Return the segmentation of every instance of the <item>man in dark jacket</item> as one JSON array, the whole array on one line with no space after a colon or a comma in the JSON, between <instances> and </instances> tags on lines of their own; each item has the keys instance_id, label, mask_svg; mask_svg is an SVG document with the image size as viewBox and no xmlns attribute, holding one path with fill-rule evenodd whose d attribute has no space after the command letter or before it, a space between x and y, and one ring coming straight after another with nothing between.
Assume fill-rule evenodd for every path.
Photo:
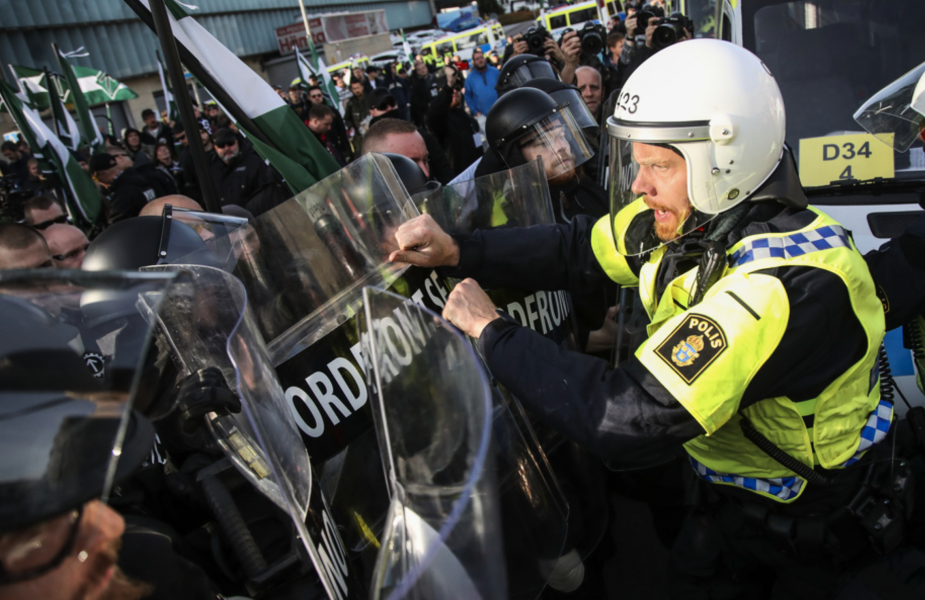
<instances>
[{"instance_id":1,"label":"man in dark jacket","mask_svg":"<svg viewBox=\"0 0 925 600\"><path fill-rule=\"evenodd\" d=\"M353 158L353 152L347 135L346 126L343 117L335 107L332 107L332 125L328 134L331 138L341 156L345 162L350 162ZM308 89L308 99L312 105L325 104L324 95L320 86L315 85ZM339 105L339 100L335 97L333 100Z\"/></svg>"},{"instance_id":2,"label":"man in dark jacket","mask_svg":"<svg viewBox=\"0 0 925 600\"><path fill-rule=\"evenodd\" d=\"M89 163L90 169L96 180L108 188L108 197L106 203L108 216L107 220L109 225L136 216L146 204L157 197L156 193L149 181L131 167L124 157L120 160L111 154L99 153L92 156Z\"/></svg>"},{"instance_id":3,"label":"man in dark jacket","mask_svg":"<svg viewBox=\"0 0 925 600\"><path fill-rule=\"evenodd\" d=\"M212 175L222 206L232 204L244 207L256 216L270 209L274 203L266 200L266 192L278 182L278 177L275 171L250 149L242 149L236 136L230 129L224 128L217 131L213 138L217 160L212 161L211 166Z\"/></svg>"},{"instance_id":4,"label":"man in dark jacket","mask_svg":"<svg viewBox=\"0 0 925 600\"><path fill-rule=\"evenodd\" d=\"M335 143L331 133L334 116L334 112L331 108L324 104L314 104L311 109L306 123L319 142L325 149L337 162L339 166L344 167L346 163Z\"/></svg>"},{"instance_id":5,"label":"man in dark jacket","mask_svg":"<svg viewBox=\"0 0 925 600\"><path fill-rule=\"evenodd\" d=\"M419 127L424 127L426 115L430 102L436 97L439 92L441 85L436 75L428 71L427 67L423 61L417 60L415 63L415 72L412 79L411 104L411 119L413 123Z\"/></svg>"},{"instance_id":6,"label":"man in dark jacket","mask_svg":"<svg viewBox=\"0 0 925 600\"><path fill-rule=\"evenodd\" d=\"M483 155L482 138L477 120L466 112L461 77L453 67L446 67L446 82L432 102L428 110L426 119L428 128L435 136L445 151L451 163L455 177Z\"/></svg>"}]
</instances>

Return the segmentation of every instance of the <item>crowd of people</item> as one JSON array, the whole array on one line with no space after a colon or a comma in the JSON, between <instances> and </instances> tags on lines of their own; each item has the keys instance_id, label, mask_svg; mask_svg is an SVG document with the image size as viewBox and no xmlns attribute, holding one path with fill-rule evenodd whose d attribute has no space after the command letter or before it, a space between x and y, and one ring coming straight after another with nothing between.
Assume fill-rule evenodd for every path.
<instances>
[{"instance_id":1,"label":"crowd of people","mask_svg":"<svg viewBox=\"0 0 925 600\"><path fill-rule=\"evenodd\" d=\"M581 447L583 469L650 506L661 543L671 550L671 588L677 597L819 598L852 591L921 590L920 581L896 583L900 573L925 565L921 552L879 533L912 504L911 468L885 456L893 413L880 397L878 347L886 330L924 311L922 222L898 242L862 258L837 222L809 206L784 139L783 101L771 75L752 53L724 42L704 40L657 49L652 46L657 17L640 24L630 5L625 19L603 34L603 51L589 54L574 30L533 50L523 36L513 36L501 57L475 48L469 61L447 56L441 67L421 59L333 74L339 96L329 98L317 77L276 91L341 168L369 153L396 155L416 172L398 174L412 197L424 181L444 185L494 175L541 161L554 220L542 227L446 231L427 213L398 227L390 261L420 266L462 280L447 297L443 316L475 340L495 382L504 385L543 423ZM101 486L58 498L44 487L9 492L38 501L24 522L0 504L0 597L207 598L246 591L225 563L182 547L174 530L211 508L192 492L192 463L220 456L203 424L203 414L241 411L230 384L208 369L171 380L173 390L160 389L170 367L169 348L156 346L143 378L177 408L137 443L169 457L155 462L127 452L119 468L136 469L114 497L133 507L122 515L100 502ZM101 221L82 230L71 223L53 177L45 179L27 144L4 142L3 175L22 195L22 222L0 224L0 270L136 268L155 264L164 239L205 241L204 233L164 216L166 207L203 212L203 185L213 189L223 212L251 223L291 197L283 179L214 102L195 109L193 130L149 108L142 113L143 127L107 137L104 151L74 157L92 177L104 201ZM562 472L571 510L567 545L552 561L543 598L606 598L605 564L614 554L612 536L583 530L582 490ZM0 352L0 374L34 367L36 347L17 345L26 331L49 330L47 344L64 356L74 340L60 325L92 330L83 306L37 315L0 293ZM569 346L554 342L494 305L483 289L509 287L531 290L568 290L577 325ZM636 289L649 322L633 345L615 323L620 289ZM89 436L64 428L60 438L88 454L74 472L97 473ZM206 151L208 173L196 172L190 143ZM21 413L13 409L0 423L7 436ZM917 433L907 431L899 446L914 450ZM88 367L101 348L80 348ZM67 364L60 379L84 382ZM720 134L710 124L717 115L729 120ZM580 535L597 539L579 554Z\"/></svg>"}]
</instances>

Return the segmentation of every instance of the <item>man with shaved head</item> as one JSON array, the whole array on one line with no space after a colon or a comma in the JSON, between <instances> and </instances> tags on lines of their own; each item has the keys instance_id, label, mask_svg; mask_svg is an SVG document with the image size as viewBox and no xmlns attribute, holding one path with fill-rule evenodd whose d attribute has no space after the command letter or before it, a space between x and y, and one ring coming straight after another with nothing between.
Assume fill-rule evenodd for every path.
<instances>
[{"instance_id":1,"label":"man with shaved head","mask_svg":"<svg viewBox=\"0 0 925 600\"><path fill-rule=\"evenodd\" d=\"M67 269L80 269L89 244L87 236L77 227L66 224L53 224L41 232L46 241L55 264L58 268Z\"/></svg>"},{"instance_id":2,"label":"man with shaved head","mask_svg":"<svg viewBox=\"0 0 925 600\"><path fill-rule=\"evenodd\" d=\"M154 200L146 204L140 211L138 216L162 216L164 205L169 204L174 207L203 212L205 209L197 202L191 198L183 195L168 195Z\"/></svg>"},{"instance_id":3,"label":"man with shaved head","mask_svg":"<svg viewBox=\"0 0 925 600\"><path fill-rule=\"evenodd\" d=\"M54 268L55 264L48 246L42 235L30 227L20 224L1 224L0 229L0 269Z\"/></svg>"}]
</instances>

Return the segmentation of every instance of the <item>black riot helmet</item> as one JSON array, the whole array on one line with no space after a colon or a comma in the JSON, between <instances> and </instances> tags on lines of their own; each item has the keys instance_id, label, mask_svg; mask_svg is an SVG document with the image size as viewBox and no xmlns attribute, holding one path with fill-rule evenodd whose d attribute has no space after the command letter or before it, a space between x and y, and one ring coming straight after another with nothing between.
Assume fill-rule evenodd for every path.
<instances>
[{"instance_id":1,"label":"black riot helmet","mask_svg":"<svg viewBox=\"0 0 925 600\"><path fill-rule=\"evenodd\" d=\"M205 244L194 228L176 220L153 216L145 216L133 218L118 222L104 230L89 246L81 268L87 271L126 270L137 270L141 267L174 262L183 257L205 250Z\"/></svg>"},{"instance_id":2,"label":"black riot helmet","mask_svg":"<svg viewBox=\"0 0 925 600\"><path fill-rule=\"evenodd\" d=\"M416 163L409 158L395 153L383 153L391 162L414 204L421 212L431 214L437 222L443 224L442 201L442 185L436 181L428 181L427 177Z\"/></svg>"},{"instance_id":3,"label":"black riot helmet","mask_svg":"<svg viewBox=\"0 0 925 600\"><path fill-rule=\"evenodd\" d=\"M528 81L524 86L540 90L547 94L560 106L567 107L581 129L590 128L598 129L599 126L582 98L580 90L576 86L563 83L557 79L539 78Z\"/></svg>"},{"instance_id":4,"label":"black riot helmet","mask_svg":"<svg viewBox=\"0 0 925 600\"><path fill-rule=\"evenodd\" d=\"M499 98L492 107L487 116L485 129L489 144L502 159L509 169L534 161L538 156L542 158L547 179L552 179L571 171L591 157L592 153L573 116L547 94L537 89L524 87L512 91Z\"/></svg>"},{"instance_id":5,"label":"black riot helmet","mask_svg":"<svg viewBox=\"0 0 925 600\"><path fill-rule=\"evenodd\" d=\"M522 54L511 58L501 68L495 88L498 93L499 97L522 86L527 82L533 79L541 78L558 79L558 75L552 65L546 58L528 54Z\"/></svg>"},{"instance_id":6,"label":"black riot helmet","mask_svg":"<svg viewBox=\"0 0 925 600\"><path fill-rule=\"evenodd\" d=\"M129 474L147 457L154 440L153 426L127 406L131 389L129 378L120 377L115 367L102 374L91 370L86 348L90 341L84 330L67 322L67 309L85 288L72 278L29 282L0 280L0 381L0 440L4 441L0 458L0 532L19 530L76 510L88 501L108 495L109 484ZM0 566L0 578L8 582L24 575ZM36 569L53 568L56 557L49 555L46 562L30 571L37 577ZM138 297L138 288L111 286L114 290ZM128 363L128 357L113 355L107 367ZM154 291L154 287L141 283L143 291ZM54 309L58 314L54 317L47 309Z\"/></svg>"},{"instance_id":7,"label":"black riot helmet","mask_svg":"<svg viewBox=\"0 0 925 600\"><path fill-rule=\"evenodd\" d=\"M383 156L387 157L395 169L398 176L407 191L411 196L422 191L426 190L429 183L427 177L416 163L409 158L399 154L393 153L383 153Z\"/></svg>"}]
</instances>

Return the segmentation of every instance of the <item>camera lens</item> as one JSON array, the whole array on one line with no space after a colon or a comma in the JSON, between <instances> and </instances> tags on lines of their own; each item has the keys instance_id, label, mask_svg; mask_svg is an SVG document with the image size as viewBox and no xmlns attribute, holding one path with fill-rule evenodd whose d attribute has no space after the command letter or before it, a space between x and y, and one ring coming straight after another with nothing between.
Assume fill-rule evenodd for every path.
<instances>
[{"instance_id":1,"label":"camera lens","mask_svg":"<svg viewBox=\"0 0 925 600\"><path fill-rule=\"evenodd\" d=\"M584 34L581 41L581 49L583 54L590 56L599 54L603 48L603 41L598 33L594 32L589 32Z\"/></svg>"},{"instance_id":2,"label":"camera lens","mask_svg":"<svg viewBox=\"0 0 925 600\"><path fill-rule=\"evenodd\" d=\"M665 23L658 26L655 31L653 37L653 46L657 49L662 49L674 43L679 39L680 31L680 25L673 23Z\"/></svg>"}]
</instances>

